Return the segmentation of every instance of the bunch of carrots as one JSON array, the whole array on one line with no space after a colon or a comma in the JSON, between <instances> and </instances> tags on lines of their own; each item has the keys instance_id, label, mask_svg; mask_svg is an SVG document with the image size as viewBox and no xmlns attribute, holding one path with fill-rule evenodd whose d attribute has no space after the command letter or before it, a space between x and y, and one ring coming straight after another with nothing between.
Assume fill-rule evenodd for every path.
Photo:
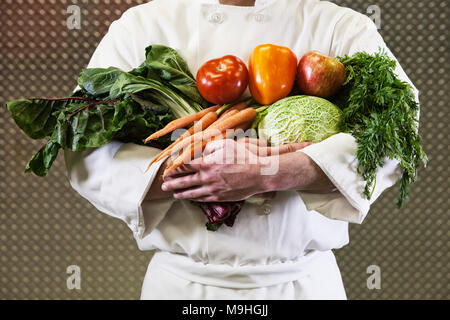
<instances>
[{"instance_id":1,"label":"bunch of carrots","mask_svg":"<svg viewBox=\"0 0 450 320\"><path fill-rule=\"evenodd\" d=\"M144 144L157 139L178 129L189 128L182 135L169 146L158 154L154 160L149 164L148 169L154 163L167 157L171 157L169 162L163 174L164 179L169 173L202 154L207 144L212 141L231 138L237 134L239 130L244 131L251 128L258 112L263 110L267 107L256 109L249 106L251 100L233 105L214 106L197 113L172 121L164 128L145 139ZM237 202L197 203L209 220L207 227L210 231L215 231L224 223L229 227L233 226L234 222L245 201L239 201ZM304 147L304 144L294 143L285 145L278 147L273 147L276 152L280 154L297 150ZM267 155L271 155L272 147L268 147L266 151Z\"/></svg>"},{"instance_id":2,"label":"bunch of carrots","mask_svg":"<svg viewBox=\"0 0 450 320\"><path fill-rule=\"evenodd\" d=\"M205 109L200 112L170 122L167 126L151 135L143 141L146 143L159 138L176 130L189 127L181 136L159 154L149 165L149 167L154 163L161 160L166 157L172 156L163 174L163 179L172 171L187 163L201 154L208 143L214 140L226 139L231 137L235 134L236 130L246 130L250 128L256 117L257 113L255 109L249 106L249 101L245 101L234 105L215 106Z\"/></svg>"}]
</instances>

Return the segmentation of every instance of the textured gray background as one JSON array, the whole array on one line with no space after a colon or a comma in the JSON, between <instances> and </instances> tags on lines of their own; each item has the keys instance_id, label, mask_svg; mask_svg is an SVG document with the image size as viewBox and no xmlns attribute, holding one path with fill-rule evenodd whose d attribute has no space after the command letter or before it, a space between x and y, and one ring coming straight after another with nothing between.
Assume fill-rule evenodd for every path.
<instances>
[{"instance_id":1,"label":"textured gray background","mask_svg":"<svg viewBox=\"0 0 450 320\"><path fill-rule=\"evenodd\" d=\"M98 212L69 187L61 155L46 179L23 173L24 166L31 155L40 147L41 143L29 139L16 127L3 105L7 100L36 96L63 96L74 88L78 72L87 64L90 56L109 25L127 8L145 2L141 0L21 0L0 0L0 133L0 299L135 299L139 297L141 285L151 253L138 251L129 229L122 223ZM375 204L363 225L351 227L351 244L336 252L349 298L354 299L449 299L449 176L448 171L449 97L448 9L449 1L380 0L374 3L360 0L340 0L335 2L364 13L369 5L376 4L381 8L382 20L381 32L390 47L421 92L421 135L430 160L428 168L420 173L420 181L413 186L411 199L400 212L395 207L397 188L391 189ZM70 265L79 265L82 270L82 290L69 291L66 286L66 268ZM380 265L382 273L382 290L371 290L366 287L366 268L371 264ZM68 30L66 26L67 8L71 3L82 7L82 30Z\"/></svg>"}]
</instances>

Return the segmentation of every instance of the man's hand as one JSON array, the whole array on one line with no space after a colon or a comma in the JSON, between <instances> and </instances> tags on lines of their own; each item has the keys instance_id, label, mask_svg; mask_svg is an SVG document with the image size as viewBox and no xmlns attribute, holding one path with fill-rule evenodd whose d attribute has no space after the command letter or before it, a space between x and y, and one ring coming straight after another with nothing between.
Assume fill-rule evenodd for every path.
<instances>
[{"instance_id":1,"label":"man's hand","mask_svg":"<svg viewBox=\"0 0 450 320\"><path fill-rule=\"evenodd\" d=\"M287 190L293 182L292 175L296 174L290 167L297 167L293 164L280 161L283 156L278 153L285 153L295 155L297 159L291 158L294 162L307 155L291 152L305 147L311 143L300 143L275 147L266 147L265 143L259 140L246 138L236 141L228 139L216 141L208 144L202 157L173 171L167 177L161 188L166 192L173 192L173 196L178 199L190 199L203 202L237 201L246 199L254 195L265 197L274 197L274 191L281 190ZM288 168L279 168L281 163ZM286 178L285 172L290 172ZM287 185L282 185L284 180ZM300 169L297 173L301 174Z\"/></svg>"},{"instance_id":2,"label":"man's hand","mask_svg":"<svg viewBox=\"0 0 450 320\"><path fill-rule=\"evenodd\" d=\"M260 173L260 169L263 164L262 159L245 147L245 144L237 142L233 140L228 139L226 140L221 140L208 144L203 153L203 157L195 160L175 170L168 175L162 187L163 191L173 191L176 199L191 199L204 202L233 201L243 200L253 195L265 192L264 178Z\"/></svg>"}]
</instances>

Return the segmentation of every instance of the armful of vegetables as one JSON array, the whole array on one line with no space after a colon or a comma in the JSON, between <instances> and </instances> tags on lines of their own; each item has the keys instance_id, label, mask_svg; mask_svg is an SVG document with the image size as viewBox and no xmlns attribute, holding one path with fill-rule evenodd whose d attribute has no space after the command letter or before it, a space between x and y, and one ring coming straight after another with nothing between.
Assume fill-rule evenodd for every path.
<instances>
[{"instance_id":1,"label":"armful of vegetables","mask_svg":"<svg viewBox=\"0 0 450 320\"><path fill-rule=\"evenodd\" d=\"M214 64L206 64L202 67L216 73L213 81L207 77L197 77L203 91L217 95L221 104L226 102L222 90L224 86L236 87L232 99L241 95L250 81L250 89L256 101L265 105L257 109L249 106L249 101L235 101L231 104L212 106L200 95L197 84L186 63L174 49L154 44L146 49L146 59L142 65L128 72L115 68L82 70L78 80L80 90L65 98L43 98L9 101L6 105L17 125L32 139L48 139L47 143L32 157L26 167L26 171L44 177L49 171L60 149L80 151L105 145L114 140L139 143L150 143L164 150L149 164L173 155L164 175L200 155L210 140L234 138L235 130L258 129L259 136L276 145L308 141L319 142L338 132L347 132L354 136L358 145L357 151L358 171L366 181L364 195L370 200L375 187L377 170L383 166L385 158L398 159L402 170L398 207L402 205L408 197L409 184L415 181L421 162L426 166L427 158L421 146L418 131L418 106L411 87L398 79L394 73L395 63L383 51L372 55L362 52L334 59L313 51L304 55L297 67L295 54L287 48L270 45L258 46L251 56L249 74L242 61L225 56ZM216 230L224 223L231 227L244 202L228 203L198 204L209 219L209 230ZM189 129L174 142L170 141L169 133L182 128ZM304 95L287 97L293 87L296 73L298 87ZM271 68L271 62L281 61L277 68Z\"/></svg>"}]
</instances>

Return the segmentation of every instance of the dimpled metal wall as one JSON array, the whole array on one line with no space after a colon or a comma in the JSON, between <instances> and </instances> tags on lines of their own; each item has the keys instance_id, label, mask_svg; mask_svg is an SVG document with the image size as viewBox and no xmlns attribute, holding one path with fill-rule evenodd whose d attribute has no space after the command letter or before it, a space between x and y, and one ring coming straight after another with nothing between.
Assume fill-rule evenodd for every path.
<instances>
[{"instance_id":1,"label":"dimpled metal wall","mask_svg":"<svg viewBox=\"0 0 450 320\"><path fill-rule=\"evenodd\" d=\"M100 213L70 188L61 154L49 175L45 179L22 173L26 162L40 146L40 142L30 140L17 128L4 107L6 100L37 96L61 96L71 92L75 86L78 73L87 63L96 46L110 24L128 8L146 2L142 0L1 0L0 5L0 131L0 299L139 299L141 284L152 252L139 252L129 228L121 222ZM370 5L376 5L380 10L381 34L421 93L421 133L430 161L426 170L421 171L419 182L412 187L411 199L400 212L396 208L397 187L390 189L377 201L362 226L352 225L350 229L351 244L336 252L349 299L449 299L449 208L448 139L449 133L449 57L447 44L449 2L445 1L380 0L375 3L359 0L338 0L337 4L350 7L369 16L378 11L367 11ZM81 290L69 290L66 285L67 269L71 264L81 267ZM82 26L80 30L67 28L67 7L77 4L81 9ZM377 265L381 271L381 289L368 290L367 283L367 267Z\"/></svg>"}]
</instances>

